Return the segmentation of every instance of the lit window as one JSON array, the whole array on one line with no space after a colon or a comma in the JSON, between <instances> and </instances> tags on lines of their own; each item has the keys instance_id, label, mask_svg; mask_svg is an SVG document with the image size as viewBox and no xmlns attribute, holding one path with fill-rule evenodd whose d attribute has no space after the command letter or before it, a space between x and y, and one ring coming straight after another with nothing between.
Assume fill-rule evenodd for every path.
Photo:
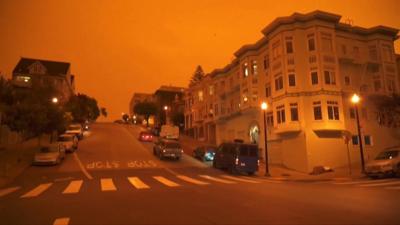
<instances>
[{"instance_id":1,"label":"lit window","mask_svg":"<svg viewBox=\"0 0 400 225\"><path fill-rule=\"evenodd\" d=\"M280 105L282 106L279 106L276 108L277 112L276 110L277 118L277 122L278 124L285 123L285 110L284 105Z\"/></svg>"},{"instance_id":2,"label":"lit window","mask_svg":"<svg viewBox=\"0 0 400 225\"><path fill-rule=\"evenodd\" d=\"M335 101L327 101L328 118L330 120L339 120L339 112L338 103Z\"/></svg>"},{"instance_id":3,"label":"lit window","mask_svg":"<svg viewBox=\"0 0 400 225\"><path fill-rule=\"evenodd\" d=\"M254 60L252 62L251 70L253 71L251 71L253 75L257 75L258 73L257 62L258 61Z\"/></svg>"},{"instance_id":4,"label":"lit window","mask_svg":"<svg viewBox=\"0 0 400 225\"><path fill-rule=\"evenodd\" d=\"M214 93L214 87L215 86L211 85L209 87L209 94L211 97Z\"/></svg>"},{"instance_id":5,"label":"lit window","mask_svg":"<svg viewBox=\"0 0 400 225\"><path fill-rule=\"evenodd\" d=\"M316 102L313 102L313 108L314 116L314 120L322 120L322 116L321 103L320 101Z\"/></svg>"},{"instance_id":6,"label":"lit window","mask_svg":"<svg viewBox=\"0 0 400 225\"><path fill-rule=\"evenodd\" d=\"M244 77L245 77L249 76L248 63L244 63L243 66L243 73Z\"/></svg>"},{"instance_id":7,"label":"lit window","mask_svg":"<svg viewBox=\"0 0 400 225\"><path fill-rule=\"evenodd\" d=\"M311 72L311 79L312 85L317 85L318 83L318 74L315 70L314 72Z\"/></svg>"},{"instance_id":8,"label":"lit window","mask_svg":"<svg viewBox=\"0 0 400 225\"><path fill-rule=\"evenodd\" d=\"M291 117L291 121L297 121L299 120L298 115L298 104L296 103L291 103L290 106Z\"/></svg>"},{"instance_id":9,"label":"lit window","mask_svg":"<svg viewBox=\"0 0 400 225\"><path fill-rule=\"evenodd\" d=\"M198 99L199 101L203 101L204 100L203 95L203 91L198 91Z\"/></svg>"},{"instance_id":10,"label":"lit window","mask_svg":"<svg viewBox=\"0 0 400 225\"><path fill-rule=\"evenodd\" d=\"M288 76L289 86L293 87L296 86L296 81L295 74L289 74Z\"/></svg>"}]
</instances>

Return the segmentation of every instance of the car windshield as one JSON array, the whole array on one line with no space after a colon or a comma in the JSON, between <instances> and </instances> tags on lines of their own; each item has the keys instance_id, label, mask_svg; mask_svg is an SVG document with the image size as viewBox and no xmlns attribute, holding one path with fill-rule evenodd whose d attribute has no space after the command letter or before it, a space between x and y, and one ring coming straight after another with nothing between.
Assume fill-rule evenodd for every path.
<instances>
[{"instance_id":1,"label":"car windshield","mask_svg":"<svg viewBox=\"0 0 400 225\"><path fill-rule=\"evenodd\" d=\"M58 139L59 143L60 142L72 141L73 140L72 136L60 136Z\"/></svg>"},{"instance_id":2,"label":"car windshield","mask_svg":"<svg viewBox=\"0 0 400 225\"><path fill-rule=\"evenodd\" d=\"M399 155L399 150L392 150L390 151L385 151L380 153L375 159L378 160L383 160L395 158Z\"/></svg>"},{"instance_id":3,"label":"car windshield","mask_svg":"<svg viewBox=\"0 0 400 225\"><path fill-rule=\"evenodd\" d=\"M178 143L165 143L166 148L180 148L180 144Z\"/></svg>"},{"instance_id":4,"label":"car windshield","mask_svg":"<svg viewBox=\"0 0 400 225\"><path fill-rule=\"evenodd\" d=\"M240 156L247 156L256 157L258 152L256 151L258 151L257 146L249 145L244 145L240 146Z\"/></svg>"},{"instance_id":5,"label":"car windshield","mask_svg":"<svg viewBox=\"0 0 400 225\"><path fill-rule=\"evenodd\" d=\"M41 147L40 150L40 152L44 153L53 152L58 152L58 147L56 146L44 146L46 147Z\"/></svg>"}]
</instances>

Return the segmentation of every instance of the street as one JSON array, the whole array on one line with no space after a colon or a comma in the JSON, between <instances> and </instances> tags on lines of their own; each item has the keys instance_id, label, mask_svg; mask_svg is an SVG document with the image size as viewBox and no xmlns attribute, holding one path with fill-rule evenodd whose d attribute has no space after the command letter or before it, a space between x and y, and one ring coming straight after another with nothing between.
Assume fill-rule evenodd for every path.
<instances>
[{"instance_id":1,"label":"street","mask_svg":"<svg viewBox=\"0 0 400 225\"><path fill-rule=\"evenodd\" d=\"M75 153L69 154L60 166L31 166L11 184L0 189L0 224L400 224L400 181L395 179L357 181L353 182L298 182L255 176L233 176L222 171L216 170L185 154L180 161L160 160L152 154L152 143L142 143L137 140L140 127L106 123L95 123L79 144L79 148Z\"/></svg>"}]
</instances>

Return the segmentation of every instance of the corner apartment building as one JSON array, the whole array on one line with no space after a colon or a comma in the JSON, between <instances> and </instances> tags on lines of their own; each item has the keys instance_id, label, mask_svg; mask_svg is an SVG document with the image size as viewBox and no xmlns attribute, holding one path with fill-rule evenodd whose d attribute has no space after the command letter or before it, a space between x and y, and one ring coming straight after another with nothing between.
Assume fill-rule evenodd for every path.
<instances>
[{"instance_id":1,"label":"corner apartment building","mask_svg":"<svg viewBox=\"0 0 400 225\"><path fill-rule=\"evenodd\" d=\"M367 100L370 95L389 95L393 93L399 93L400 81L394 49L394 42L397 38L398 30L384 26L366 28L340 23L341 15L318 11L305 14L295 13L287 17L279 17L262 30L263 37L255 43L241 47L235 54L235 59L228 65L221 69L217 69L206 75L205 79L189 88L185 96L185 131L198 139L217 144L238 139L259 144L261 149L260 156L264 155L263 113L260 106L263 101L268 102L267 119L268 150L270 163L279 164L299 171L310 172L314 166L321 165L335 167L348 165L348 146L352 163L359 162L360 158L354 109L349 97L354 93L358 93L362 99L359 107L366 161L386 147L400 144L400 130L379 126L375 118L375 110L372 103ZM344 136L349 137L350 143L344 141Z\"/></svg>"},{"instance_id":2,"label":"corner apartment building","mask_svg":"<svg viewBox=\"0 0 400 225\"><path fill-rule=\"evenodd\" d=\"M44 86L52 86L56 90L58 94L58 98L61 103L67 102L71 96L75 94L75 76L71 74L70 67L71 67L70 63L64 62L51 61L47 60L26 58L21 58L15 68L14 68L12 76L13 84L18 87L25 88L30 88Z\"/></svg>"}]
</instances>

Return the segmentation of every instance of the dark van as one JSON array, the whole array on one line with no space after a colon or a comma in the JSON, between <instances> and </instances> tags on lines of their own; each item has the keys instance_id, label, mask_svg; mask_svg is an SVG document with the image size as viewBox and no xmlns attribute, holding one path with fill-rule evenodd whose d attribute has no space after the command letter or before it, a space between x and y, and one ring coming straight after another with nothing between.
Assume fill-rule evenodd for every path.
<instances>
[{"instance_id":1,"label":"dark van","mask_svg":"<svg viewBox=\"0 0 400 225\"><path fill-rule=\"evenodd\" d=\"M258 151L258 146L254 144L234 143L222 143L218 148L215 154L213 162L213 167L220 169L228 169L232 173L240 172L244 172L252 176L258 169L259 164Z\"/></svg>"}]
</instances>

